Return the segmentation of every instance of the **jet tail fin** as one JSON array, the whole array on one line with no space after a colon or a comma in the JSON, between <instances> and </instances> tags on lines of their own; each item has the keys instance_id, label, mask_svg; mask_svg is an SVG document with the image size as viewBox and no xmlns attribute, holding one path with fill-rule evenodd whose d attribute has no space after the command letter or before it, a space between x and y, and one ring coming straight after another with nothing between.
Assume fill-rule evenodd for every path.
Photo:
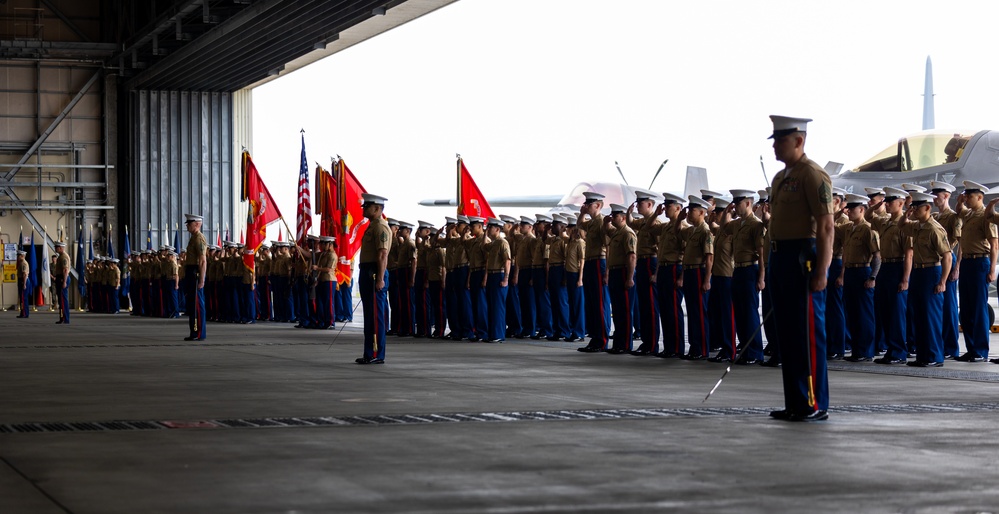
<instances>
[{"instance_id":1,"label":"jet tail fin","mask_svg":"<svg viewBox=\"0 0 999 514\"><path fill-rule=\"evenodd\" d=\"M686 177L684 192L685 197L692 195L700 197L700 189L709 189L707 172L706 168L691 166L687 166Z\"/></svg>"},{"instance_id":2,"label":"jet tail fin","mask_svg":"<svg viewBox=\"0 0 999 514\"><path fill-rule=\"evenodd\" d=\"M828 161L824 168L828 175L833 176L838 175L842 170L845 164L832 161Z\"/></svg>"}]
</instances>

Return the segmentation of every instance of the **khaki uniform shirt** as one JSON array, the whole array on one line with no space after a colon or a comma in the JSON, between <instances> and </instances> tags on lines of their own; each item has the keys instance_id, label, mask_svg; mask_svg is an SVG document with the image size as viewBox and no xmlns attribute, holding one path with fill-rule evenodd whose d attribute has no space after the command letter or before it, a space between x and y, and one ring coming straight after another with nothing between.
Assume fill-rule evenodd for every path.
<instances>
[{"instance_id":1,"label":"khaki uniform shirt","mask_svg":"<svg viewBox=\"0 0 999 514\"><path fill-rule=\"evenodd\" d=\"M712 267L712 275L723 277L732 277L734 273L735 262L734 257L734 244L735 234L740 224L738 221L731 221L717 230L714 241L714 259Z\"/></svg>"},{"instance_id":2,"label":"khaki uniform shirt","mask_svg":"<svg viewBox=\"0 0 999 514\"><path fill-rule=\"evenodd\" d=\"M571 273L578 273L582 270L580 268L581 262L585 256L585 240L581 238L577 239L569 239L565 246L565 271Z\"/></svg>"},{"instance_id":3,"label":"khaki uniform shirt","mask_svg":"<svg viewBox=\"0 0 999 514\"><path fill-rule=\"evenodd\" d=\"M903 219L901 213L898 217L886 219L874 218L870 222L879 235L881 246L881 258L887 260L898 260L904 257L906 250L912 248L911 226Z\"/></svg>"},{"instance_id":4,"label":"khaki uniform shirt","mask_svg":"<svg viewBox=\"0 0 999 514\"><path fill-rule=\"evenodd\" d=\"M773 180L770 198L772 217L768 228L774 241L815 238L815 217L834 213L831 181L827 173L816 163L803 155L796 164L777 173Z\"/></svg>"},{"instance_id":5,"label":"khaki uniform shirt","mask_svg":"<svg viewBox=\"0 0 999 514\"><path fill-rule=\"evenodd\" d=\"M841 212L834 217L834 239L832 253L833 258L842 258L843 252L843 241L841 237L842 231L837 230L839 227L851 225L853 224L846 215Z\"/></svg>"},{"instance_id":6,"label":"khaki uniform shirt","mask_svg":"<svg viewBox=\"0 0 999 514\"><path fill-rule=\"evenodd\" d=\"M25 258L17 263L17 281L19 289L23 289L27 281L27 278L30 272L30 266Z\"/></svg>"},{"instance_id":7,"label":"khaki uniform shirt","mask_svg":"<svg viewBox=\"0 0 999 514\"><path fill-rule=\"evenodd\" d=\"M510 246L507 240L502 238L498 238L486 246L487 258L487 272L500 272L505 270L506 261L512 260L512 256Z\"/></svg>"},{"instance_id":8,"label":"khaki uniform shirt","mask_svg":"<svg viewBox=\"0 0 999 514\"><path fill-rule=\"evenodd\" d=\"M638 258L649 258L657 255L658 251L658 240L659 233L656 228L662 224L655 216L646 217L634 220L629 220L628 224L636 233L638 240L636 253Z\"/></svg>"},{"instance_id":9,"label":"khaki uniform shirt","mask_svg":"<svg viewBox=\"0 0 999 514\"><path fill-rule=\"evenodd\" d=\"M733 259L736 264L742 264L750 262L758 263L760 257L759 249L764 246L765 228L761 220L753 214L749 216L731 223L738 223L738 226L734 229L733 250Z\"/></svg>"},{"instance_id":10,"label":"khaki uniform shirt","mask_svg":"<svg viewBox=\"0 0 999 514\"><path fill-rule=\"evenodd\" d=\"M913 241L913 264L932 264L941 262L941 257L950 254L951 250L946 231L937 221L931 218L926 222L912 224Z\"/></svg>"},{"instance_id":11,"label":"khaki uniform shirt","mask_svg":"<svg viewBox=\"0 0 999 514\"><path fill-rule=\"evenodd\" d=\"M380 249L390 250L393 238L390 228L385 220L381 219L377 219L371 221L362 238L359 260L361 264L374 263L378 262L378 253Z\"/></svg>"},{"instance_id":12,"label":"khaki uniform shirt","mask_svg":"<svg viewBox=\"0 0 999 514\"><path fill-rule=\"evenodd\" d=\"M483 242L484 238L484 235L464 240L464 247L468 257L469 266L472 271L485 269L486 265L486 253Z\"/></svg>"},{"instance_id":13,"label":"khaki uniform shirt","mask_svg":"<svg viewBox=\"0 0 999 514\"><path fill-rule=\"evenodd\" d=\"M683 258L685 242L682 236L682 230L689 226L684 220L677 220L658 225L653 230L658 233L657 247L658 251L657 257L658 263L661 266L680 263ZM680 230L676 230L676 223L680 224Z\"/></svg>"},{"instance_id":14,"label":"khaki uniform shirt","mask_svg":"<svg viewBox=\"0 0 999 514\"><path fill-rule=\"evenodd\" d=\"M962 235L963 219L952 210L948 208L945 211L934 213L933 218L946 230L948 238L948 242L952 250L955 249Z\"/></svg>"},{"instance_id":15,"label":"khaki uniform shirt","mask_svg":"<svg viewBox=\"0 0 999 514\"><path fill-rule=\"evenodd\" d=\"M585 231L585 259L588 260L601 258L605 258L607 240L604 231L604 216L599 214L587 222L578 221L577 227Z\"/></svg>"},{"instance_id":16,"label":"khaki uniform shirt","mask_svg":"<svg viewBox=\"0 0 999 514\"><path fill-rule=\"evenodd\" d=\"M455 268L469 265L469 261L468 254L465 249L465 245L462 236L449 236L446 247L448 255L452 257L452 261Z\"/></svg>"},{"instance_id":17,"label":"khaki uniform shirt","mask_svg":"<svg viewBox=\"0 0 999 514\"><path fill-rule=\"evenodd\" d=\"M564 266L565 260L565 250L568 239L564 236L553 236L549 239L548 254L548 261L550 266Z\"/></svg>"},{"instance_id":18,"label":"khaki uniform shirt","mask_svg":"<svg viewBox=\"0 0 999 514\"><path fill-rule=\"evenodd\" d=\"M637 235L633 229L626 225L614 231L607 249L607 265L608 269L613 269L622 267L627 265L630 254L635 254L637 250L638 239Z\"/></svg>"},{"instance_id":19,"label":"khaki uniform shirt","mask_svg":"<svg viewBox=\"0 0 999 514\"><path fill-rule=\"evenodd\" d=\"M531 257L532 267L537 268L544 268L546 259L548 261L549 253L549 248L545 239L536 237L532 242L531 251Z\"/></svg>"},{"instance_id":20,"label":"khaki uniform shirt","mask_svg":"<svg viewBox=\"0 0 999 514\"><path fill-rule=\"evenodd\" d=\"M964 209L960 214L963 221L961 241L962 257L974 255L989 255L991 250L989 240L997 237L997 227L992 223L996 221L990 219L994 216L985 212L984 206L976 210Z\"/></svg>"},{"instance_id":21,"label":"khaki uniform shirt","mask_svg":"<svg viewBox=\"0 0 999 514\"><path fill-rule=\"evenodd\" d=\"M68 253L64 251L62 254L58 255L54 269L55 282L62 286L66 285L62 282L64 273L72 266L71 265Z\"/></svg>"},{"instance_id":22,"label":"khaki uniform shirt","mask_svg":"<svg viewBox=\"0 0 999 514\"><path fill-rule=\"evenodd\" d=\"M431 282L438 282L444 279L446 266L447 254L445 249L438 246L434 246L427 251L427 280Z\"/></svg>"},{"instance_id":23,"label":"khaki uniform shirt","mask_svg":"<svg viewBox=\"0 0 999 514\"><path fill-rule=\"evenodd\" d=\"M320 282L330 282L334 280L335 270L337 262L337 255L333 250L320 252L316 265L319 268L329 268L330 271L321 270L318 272L317 279Z\"/></svg>"},{"instance_id":24,"label":"khaki uniform shirt","mask_svg":"<svg viewBox=\"0 0 999 514\"><path fill-rule=\"evenodd\" d=\"M185 265L199 265L200 259L201 257L205 256L207 249L207 242L203 234L200 231L192 234L186 249L186 258Z\"/></svg>"},{"instance_id":25,"label":"khaki uniform shirt","mask_svg":"<svg viewBox=\"0 0 999 514\"><path fill-rule=\"evenodd\" d=\"M706 256L710 254L714 254L714 239L707 224L703 222L697 225L689 226L680 229L681 238L683 239L684 249L682 264L686 266L691 265L698 265L705 264Z\"/></svg>"},{"instance_id":26,"label":"khaki uniform shirt","mask_svg":"<svg viewBox=\"0 0 999 514\"><path fill-rule=\"evenodd\" d=\"M863 264L869 264L874 254L880 251L880 242L878 234L867 221L862 221L858 224L843 225L836 227L837 233L841 234L843 242L843 261L845 266Z\"/></svg>"},{"instance_id":27,"label":"khaki uniform shirt","mask_svg":"<svg viewBox=\"0 0 999 514\"><path fill-rule=\"evenodd\" d=\"M533 268L533 262L532 253L534 242L537 238L533 234L522 235L517 246L518 249L515 260L519 269L529 269Z\"/></svg>"}]
</instances>

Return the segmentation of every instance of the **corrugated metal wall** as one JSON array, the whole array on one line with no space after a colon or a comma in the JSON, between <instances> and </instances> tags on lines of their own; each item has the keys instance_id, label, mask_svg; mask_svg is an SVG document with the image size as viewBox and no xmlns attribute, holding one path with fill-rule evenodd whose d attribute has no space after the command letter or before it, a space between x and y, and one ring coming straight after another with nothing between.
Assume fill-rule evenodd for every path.
<instances>
[{"instance_id":1,"label":"corrugated metal wall","mask_svg":"<svg viewBox=\"0 0 999 514\"><path fill-rule=\"evenodd\" d=\"M175 230L184 230L183 213L199 213L205 217L202 230L210 242L214 242L218 231L224 231L226 226L238 237L238 225L234 225L234 211L238 202L239 166L234 167L233 128L233 104L231 94L177 91L135 91L131 93L132 127L132 214L130 234L134 248L146 248L146 228L151 226L153 248L163 244L173 244ZM186 244L187 236L181 233L181 245Z\"/></svg>"}]
</instances>

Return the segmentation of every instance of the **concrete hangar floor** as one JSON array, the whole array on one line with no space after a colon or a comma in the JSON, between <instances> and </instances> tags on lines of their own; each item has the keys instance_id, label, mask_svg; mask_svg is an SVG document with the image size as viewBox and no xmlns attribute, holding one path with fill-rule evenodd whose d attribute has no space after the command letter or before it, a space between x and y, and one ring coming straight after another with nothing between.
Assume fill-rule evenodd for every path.
<instances>
[{"instance_id":1,"label":"concrete hangar floor","mask_svg":"<svg viewBox=\"0 0 999 514\"><path fill-rule=\"evenodd\" d=\"M359 322L351 323L331 346L335 333L293 329L289 324L209 325L207 342L187 343L187 321L73 313L71 326L55 325L56 315L41 311L22 321L12 311L0 314L0 513L271 512L574 512L578 511L845 512L987 512L999 505L999 449L993 442L999 421L999 365L947 361L945 368L929 369L835 362L830 365L831 419L824 423L796 424L769 419L766 412L783 404L779 369L736 367L708 403L700 403L724 369L719 364L575 352L576 344L521 341L493 345L390 338L385 366L357 366L352 361L362 353Z\"/></svg>"}]
</instances>

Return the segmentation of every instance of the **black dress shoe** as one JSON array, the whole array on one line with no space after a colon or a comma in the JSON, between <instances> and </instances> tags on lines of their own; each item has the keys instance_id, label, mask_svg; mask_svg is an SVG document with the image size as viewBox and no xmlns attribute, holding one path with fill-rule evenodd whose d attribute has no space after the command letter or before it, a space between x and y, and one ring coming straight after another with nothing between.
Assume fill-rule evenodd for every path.
<instances>
[{"instance_id":1,"label":"black dress shoe","mask_svg":"<svg viewBox=\"0 0 999 514\"><path fill-rule=\"evenodd\" d=\"M540 334L535 334L530 336L530 339L535 340L540 340L543 336Z\"/></svg>"},{"instance_id":2,"label":"black dress shoe","mask_svg":"<svg viewBox=\"0 0 999 514\"><path fill-rule=\"evenodd\" d=\"M560 341L561 339L560 337L554 336L550 336L545 339L548 341L554 342L556 341Z\"/></svg>"},{"instance_id":3,"label":"black dress shoe","mask_svg":"<svg viewBox=\"0 0 999 514\"><path fill-rule=\"evenodd\" d=\"M993 358L995 359L991 359L988 361L994 364L999 364L999 358Z\"/></svg>"},{"instance_id":4,"label":"black dress shoe","mask_svg":"<svg viewBox=\"0 0 999 514\"><path fill-rule=\"evenodd\" d=\"M981 362L985 360L985 359L974 355L969 353L966 353L955 358L956 361L965 362Z\"/></svg>"},{"instance_id":5,"label":"black dress shoe","mask_svg":"<svg viewBox=\"0 0 999 514\"><path fill-rule=\"evenodd\" d=\"M907 362L907 366L918 367L943 367L943 362L931 362L915 361Z\"/></svg>"},{"instance_id":6,"label":"black dress shoe","mask_svg":"<svg viewBox=\"0 0 999 514\"><path fill-rule=\"evenodd\" d=\"M732 359L726 357L716 356L715 357L711 357L706 359L707 361L715 363L730 362L732 362Z\"/></svg>"},{"instance_id":7,"label":"black dress shoe","mask_svg":"<svg viewBox=\"0 0 999 514\"><path fill-rule=\"evenodd\" d=\"M761 364L762 365L760 366L777 368L782 366L782 362L776 359L772 358L771 359L766 361Z\"/></svg>"},{"instance_id":8,"label":"black dress shoe","mask_svg":"<svg viewBox=\"0 0 999 514\"><path fill-rule=\"evenodd\" d=\"M868 362L872 360L872 358L871 357L859 356L855 356L851 355L851 356L844 357L844 360L850 362Z\"/></svg>"},{"instance_id":9,"label":"black dress shoe","mask_svg":"<svg viewBox=\"0 0 999 514\"><path fill-rule=\"evenodd\" d=\"M648 350L639 349L637 350L633 350L629 352L631 355L638 356L647 356L652 355L652 352Z\"/></svg>"},{"instance_id":10,"label":"black dress shoe","mask_svg":"<svg viewBox=\"0 0 999 514\"><path fill-rule=\"evenodd\" d=\"M577 347L577 351L587 353L598 353L602 351L602 348L586 346L578 348Z\"/></svg>"},{"instance_id":11,"label":"black dress shoe","mask_svg":"<svg viewBox=\"0 0 999 514\"><path fill-rule=\"evenodd\" d=\"M607 353L616 355L621 354L629 353L628 350L615 348L612 348L608 350L607 349Z\"/></svg>"},{"instance_id":12,"label":"black dress shoe","mask_svg":"<svg viewBox=\"0 0 999 514\"><path fill-rule=\"evenodd\" d=\"M368 364L372 363L373 359L366 357L362 357L355 359L355 363L358 364Z\"/></svg>"},{"instance_id":13,"label":"black dress shoe","mask_svg":"<svg viewBox=\"0 0 999 514\"><path fill-rule=\"evenodd\" d=\"M682 356L681 355L681 359L686 360L691 360L695 361L700 360L705 360L707 357L704 355L693 355L687 354Z\"/></svg>"},{"instance_id":14,"label":"black dress shoe","mask_svg":"<svg viewBox=\"0 0 999 514\"><path fill-rule=\"evenodd\" d=\"M793 422L811 422L827 420L829 416L826 410L819 410L809 413L796 413L791 415L787 420Z\"/></svg>"},{"instance_id":15,"label":"black dress shoe","mask_svg":"<svg viewBox=\"0 0 999 514\"><path fill-rule=\"evenodd\" d=\"M946 360L954 360L960 355L945 355L944 358Z\"/></svg>"},{"instance_id":16,"label":"black dress shoe","mask_svg":"<svg viewBox=\"0 0 999 514\"><path fill-rule=\"evenodd\" d=\"M832 361L843 360L844 356L843 355L838 353L834 353L834 354L827 355L827 359L828 361Z\"/></svg>"},{"instance_id":17,"label":"black dress shoe","mask_svg":"<svg viewBox=\"0 0 999 514\"><path fill-rule=\"evenodd\" d=\"M60 320L56 322L54 323L56 324L61 324L65 323L61 320Z\"/></svg>"},{"instance_id":18,"label":"black dress shoe","mask_svg":"<svg viewBox=\"0 0 999 514\"><path fill-rule=\"evenodd\" d=\"M758 359L751 359L743 358L736 361L735 364L740 365L753 365L762 364L762 361Z\"/></svg>"},{"instance_id":19,"label":"black dress shoe","mask_svg":"<svg viewBox=\"0 0 999 514\"><path fill-rule=\"evenodd\" d=\"M384 359L374 358L376 359L371 359L369 362L369 364L384 364Z\"/></svg>"},{"instance_id":20,"label":"black dress shoe","mask_svg":"<svg viewBox=\"0 0 999 514\"><path fill-rule=\"evenodd\" d=\"M470 342L476 342L480 341L480 338L476 337L475 337L467 339Z\"/></svg>"},{"instance_id":21,"label":"black dress shoe","mask_svg":"<svg viewBox=\"0 0 999 514\"><path fill-rule=\"evenodd\" d=\"M679 356L676 352L668 351L663 351L655 354L656 357L665 358L675 358Z\"/></svg>"},{"instance_id":22,"label":"black dress shoe","mask_svg":"<svg viewBox=\"0 0 999 514\"><path fill-rule=\"evenodd\" d=\"M770 417L781 420L785 420L789 419L793 414L789 411L785 409L783 410L775 410L770 412L769 415Z\"/></svg>"},{"instance_id":23,"label":"black dress shoe","mask_svg":"<svg viewBox=\"0 0 999 514\"><path fill-rule=\"evenodd\" d=\"M504 339L490 339L485 341L487 343L500 343L504 342Z\"/></svg>"},{"instance_id":24,"label":"black dress shoe","mask_svg":"<svg viewBox=\"0 0 999 514\"><path fill-rule=\"evenodd\" d=\"M875 363L887 365L898 364L904 364L907 362L906 359L892 359L886 356L878 359L873 360Z\"/></svg>"},{"instance_id":25,"label":"black dress shoe","mask_svg":"<svg viewBox=\"0 0 999 514\"><path fill-rule=\"evenodd\" d=\"M193 341L197 339L194 337L186 337L185 336L184 341Z\"/></svg>"},{"instance_id":26,"label":"black dress shoe","mask_svg":"<svg viewBox=\"0 0 999 514\"><path fill-rule=\"evenodd\" d=\"M564 339L565 342L574 342L580 339L574 336L572 336Z\"/></svg>"}]
</instances>

